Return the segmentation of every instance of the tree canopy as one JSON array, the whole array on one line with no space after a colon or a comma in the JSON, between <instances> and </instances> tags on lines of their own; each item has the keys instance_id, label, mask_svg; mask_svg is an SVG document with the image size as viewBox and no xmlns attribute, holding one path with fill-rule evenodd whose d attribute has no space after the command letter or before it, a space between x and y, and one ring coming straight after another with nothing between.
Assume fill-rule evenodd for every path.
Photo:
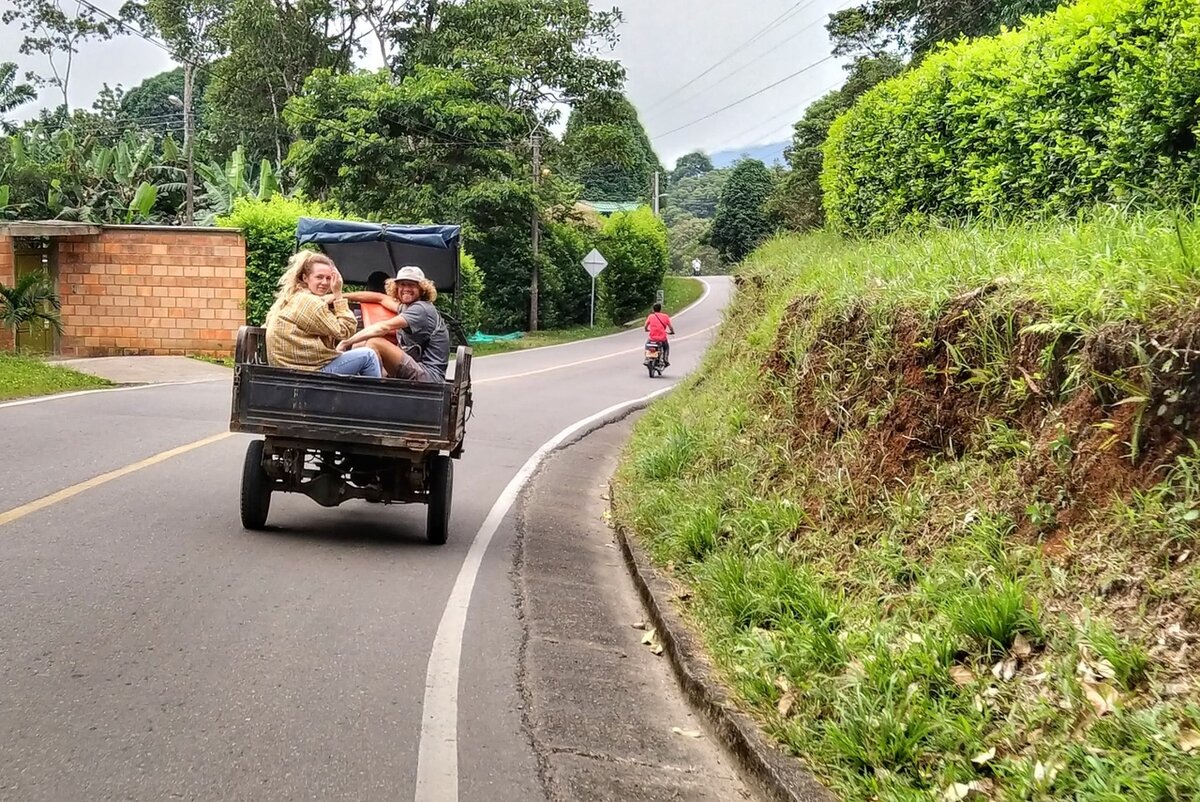
<instances>
[{"instance_id":1,"label":"tree canopy","mask_svg":"<svg viewBox=\"0 0 1200 802\"><path fill-rule=\"evenodd\" d=\"M584 196L590 200L613 201L649 200L653 173L663 169L632 104L619 92L606 91L595 93L575 105L568 120L559 159L561 169L582 186Z\"/></svg>"},{"instance_id":2,"label":"tree canopy","mask_svg":"<svg viewBox=\"0 0 1200 802\"><path fill-rule=\"evenodd\" d=\"M774 225L767 208L767 203L774 188L772 174L760 160L744 158L735 165L721 193L710 235L710 243L729 262L739 262L774 232Z\"/></svg>"}]
</instances>

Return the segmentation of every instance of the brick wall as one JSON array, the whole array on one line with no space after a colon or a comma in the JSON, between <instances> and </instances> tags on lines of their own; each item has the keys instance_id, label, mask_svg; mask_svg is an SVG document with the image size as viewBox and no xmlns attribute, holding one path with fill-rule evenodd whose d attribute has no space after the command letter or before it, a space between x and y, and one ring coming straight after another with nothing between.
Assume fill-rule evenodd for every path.
<instances>
[{"instance_id":1,"label":"brick wall","mask_svg":"<svg viewBox=\"0 0 1200 802\"><path fill-rule=\"evenodd\" d=\"M105 227L99 236L55 238L56 259L63 325L59 352L68 357L134 354L232 354L238 328L244 321L245 277L245 242L236 231L119 227ZM0 281L4 270L0 261Z\"/></svg>"},{"instance_id":2,"label":"brick wall","mask_svg":"<svg viewBox=\"0 0 1200 802\"><path fill-rule=\"evenodd\" d=\"M15 272L13 246L12 238L5 235L0 235L0 284L7 286L12 286L15 279ZM11 331L4 327L0 327L0 350L13 348L14 344Z\"/></svg>"}]
</instances>

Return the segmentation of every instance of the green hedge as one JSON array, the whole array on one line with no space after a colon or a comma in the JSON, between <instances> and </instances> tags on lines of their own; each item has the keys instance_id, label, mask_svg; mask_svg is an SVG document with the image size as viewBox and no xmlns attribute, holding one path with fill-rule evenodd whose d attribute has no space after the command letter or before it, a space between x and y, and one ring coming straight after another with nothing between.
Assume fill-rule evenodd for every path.
<instances>
[{"instance_id":1,"label":"green hedge","mask_svg":"<svg viewBox=\"0 0 1200 802\"><path fill-rule=\"evenodd\" d=\"M1070 212L1088 204L1148 196L1166 201L1191 200L1200 174L1196 142L1200 89L1200 6L1193 0L1086 0L1028 22L1024 28L948 47L924 60L919 67L870 91L834 123L826 142L822 183L828 220L837 231L856 234L878 232L930 221Z\"/></svg>"},{"instance_id":2,"label":"green hedge","mask_svg":"<svg viewBox=\"0 0 1200 802\"><path fill-rule=\"evenodd\" d=\"M337 216L336 212L317 204L280 196L264 201L249 197L237 199L230 214L217 219L217 225L241 229L246 241L246 322L251 325L261 325L274 300L279 279L296 247L296 229L299 218L303 216Z\"/></svg>"},{"instance_id":3,"label":"green hedge","mask_svg":"<svg viewBox=\"0 0 1200 802\"><path fill-rule=\"evenodd\" d=\"M265 201L250 197L237 199L230 214L217 220L218 225L240 229L246 239L246 321L251 325L261 325L274 300L279 279L295 249L297 224L301 216L342 218L335 208L293 198L276 196ZM483 274L469 254L463 253L460 278L459 318L468 334L479 327L483 317ZM449 311L452 307L453 296L445 295L437 305Z\"/></svg>"},{"instance_id":4,"label":"green hedge","mask_svg":"<svg viewBox=\"0 0 1200 802\"><path fill-rule=\"evenodd\" d=\"M597 247L607 260L608 266L599 278L599 290L602 294L597 306L615 323L624 323L642 314L661 286L669 263L669 253L666 227L647 206L634 211L614 213L605 223Z\"/></svg>"}]
</instances>

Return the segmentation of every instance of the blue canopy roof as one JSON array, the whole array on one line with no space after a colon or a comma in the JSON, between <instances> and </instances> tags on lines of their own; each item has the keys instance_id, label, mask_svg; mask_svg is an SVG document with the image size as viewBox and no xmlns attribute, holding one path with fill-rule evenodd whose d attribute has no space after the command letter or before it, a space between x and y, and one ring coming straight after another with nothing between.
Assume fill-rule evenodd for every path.
<instances>
[{"instance_id":1,"label":"blue canopy roof","mask_svg":"<svg viewBox=\"0 0 1200 802\"><path fill-rule=\"evenodd\" d=\"M332 258L346 281L365 285L373 274L381 272L393 278L400 268L409 265L420 267L442 292L456 292L459 276L461 227L445 225L396 225L301 217L297 227L297 245L315 244Z\"/></svg>"},{"instance_id":2,"label":"blue canopy roof","mask_svg":"<svg viewBox=\"0 0 1200 802\"><path fill-rule=\"evenodd\" d=\"M313 243L318 244L383 241L447 250L457 247L461 233L461 226L437 225L396 225L351 221L301 217L297 227L297 237L299 244Z\"/></svg>"}]
</instances>

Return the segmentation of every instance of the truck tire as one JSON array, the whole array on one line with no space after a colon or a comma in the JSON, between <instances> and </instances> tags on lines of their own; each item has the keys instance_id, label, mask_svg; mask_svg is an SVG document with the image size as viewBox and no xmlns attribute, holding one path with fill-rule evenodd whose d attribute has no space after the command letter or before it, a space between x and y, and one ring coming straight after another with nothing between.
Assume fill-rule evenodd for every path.
<instances>
[{"instance_id":1,"label":"truck tire","mask_svg":"<svg viewBox=\"0 0 1200 802\"><path fill-rule=\"evenodd\" d=\"M263 457L265 441L256 439L249 444L246 454L241 487L240 508L241 521L244 528L250 530L259 530L264 528L269 511L271 496L271 480L263 467Z\"/></svg>"},{"instance_id":2,"label":"truck tire","mask_svg":"<svg viewBox=\"0 0 1200 802\"><path fill-rule=\"evenodd\" d=\"M429 483L429 496L426 537L430 544L441 545L447 541L453 488L453 462L449 456L436 455L431 459Z\"/></svg>"}]
</instances>

